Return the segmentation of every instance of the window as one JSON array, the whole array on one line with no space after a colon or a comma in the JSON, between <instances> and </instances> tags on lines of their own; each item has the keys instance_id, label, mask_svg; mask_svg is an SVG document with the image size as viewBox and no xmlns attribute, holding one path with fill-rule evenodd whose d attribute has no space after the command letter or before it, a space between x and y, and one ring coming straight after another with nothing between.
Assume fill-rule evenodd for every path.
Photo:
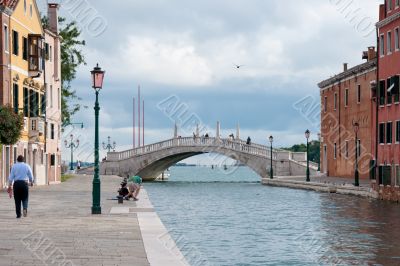
<instances>
[{"instance_id":1,"label":"window","mask_svg":"<svg viewBox=\"0 0 400 266\"><path fill-rule=\"evenodd\" d=\"M337 93L335 93L334 96L334 110L338 109L337 108Z\"/></svg>"},{"instance_id":2,"label":"window","mask_svg":"<svg viewBox=\"0 0 400 266\"><path fill-rule=\"evenodd\" d=\"M392 50L392 35L390 31L387 34L387 54L391 54Z\"/></svg>"},{"instance_id":3,"label":"window","mask_svg":"<svg viewBox=\"0 0 400 266\"><path fill-rule=\"evenodd\" d=\"M52 52L53 50L51 44L49 47L49 60L51 63L52 59Z\"/></svg>"},{"instance_id":4,"label":"window","mask_svg":"<svg viewBox=\"0 0 400 266\"><path fill-rule=\"evenodd\" d=\"M395 135L396 141L395 139L396 143L400 143L400 121L396 121L396 137Z\"/></svg>"},{"instance_id":5,"label":"window","mask_svg":"<svg viewBox=\"0 0 400 266\"><path fill-rule=\"evenodd\" d=\"M51 166L55 166L55 154L51 154L50 157L50 164Z\"/></svg>"},{"instance_id":6,"label":"window","mask_svg":"<svg viewBox=\"0 0 400 266\"><path fill-rule=\"evenodd\" d=\"M45 59L48 60L49 60L49 44L47 43L45 43Z\"/></svg>"},{"instance_id":7,"label":"window","mask_svg":"<svg viewBox=\"0 0 400 266\"><path fill-rule=\"evenodd\" d=\"M345 157L348 158L349 154L349 145L348 141L345 141Z\"/></svg>"},{"instance_id":8,"label":"window","mask_svg":"<svg viewBox=\"0 0 400 266\"><path fill-rule=\"evenodd\" d=\"M379 166L379 184L386 185L391 185L391 166L386 166L386 165L384 166Z\"/></svg>"},{"instance_id":9,"label":"window","mask_svg":"<svg viewBox=\"0 0 400 266\"><path fill-rule=\"evenodd\" d=\"M50 97L49 95L50 101L50 107L53 108L53 87L54 86L50 85Z\"/></svg>"},{"instance_id":10,"label":"window","mask_svg":"<svg viewBox=\"0 0 400 266\"><path fill-rule=\"evenodd\" d=\"M392 122L387 122L386 127L386 143L391 144L392 142Z\"/></svg>"},{"instance_id":11,"label":"window","mask_svg":"<svg viewBox=\"0 0 400 266\"><path fill-rule=\"evenodd\" d=\"M29 90L29 116L32 117L36 117L38 116L39 104L39 94L33 90Z\"/></svg>"},{"instance_id":12,"label":"window","mask_svg":"<svg viewBox=\"0 0 400 266\"><path fill-rule=\"evenodd\" d=\"M324 100L324 112L327 112L327 98L325 95Z\"/></svg>"},{"instance_id":13,"label":"window","mask_svg":"<svg viewBox=\"0 0 400 266\"><path fill-rule=\"evenodd\" d=\"M41 97L41 105L40 103L41 114L44 115L46 114L46 98L45 94L42 94Z\"/></svg>"},{"instance_id":14,"label":"window","mask_svg":"<svg viewBox=\"0 0 400 266\"><path fill-rule=\"evenodd\" d=\"M386 1L387 3L387 11L391 11L392 9L392 0L388 0Z\"/></svg>"},{"instance_id":15,"label":"window","mask_svg":"<svg viewBox=\"0 0 400 266\"><path fill-rule=\"evenodd\" d=\"M61 100L60 102L61 95L60 88L58 88L57 99L57 107L60 111L61 107Z\"/></svg>"},{"instance_id":16,"label":"window","mask_svg":"<svg viewBox=\"0 0 400 266\"><path fill-rule=\"evenodd\" d=\"M6 25L4 25L4 48L5 52L9 52L9 33L8 26Z\"/></svg>"},{"instance_id":17,"label":"window","mask_svg":"<svg viewBox=\"0 0 400 266\"><path fill-rule=\"evenodd\" d=\"M13 43L13 47L12 51L14 55L18 56L19 52L19 35L17 31L12 31L13 35L12 34L13 41L12 39Z\"/></svg>"},{"instance_id":18,"label":"window","mask_svg":"<svg viewBox=\"0 0 400 266\"><path fill-rule=\"evenodd\" d=\"M23 37L23 58L24 60L28 60L28 39L25 37Z\"/></svg>"},{"instance_id":19,"label":"window","mask_svg":"<svg viewBox=\"0 0 400 266\"><path fill-rule=\"evenodd\" d=\"M394 84L391 83L391 78L387 79L387 104L391 104L392 102L392 89L394 88Z\"/></svg>"},{"instance_id":20,"label":"window","mask_svg":"<svg viewBox=\"0 0 400 266\"><path fill-rule=\"evenodd\" d=\"M348 105L349 90L347 89L345 89L345 93L344 102L345 107L349 106Z\"/></svg>"},{"instance_id":21,"label":"window","mask_svg":"<svg viewBox=\"0 0 400 266\"><path fill-rule=\"evenodd\" d=\"M400 186L400 169L399 165L396 165L396 175L395 186Z\"/></svg>"},{"instance_id":22,"label":"window","mask_svg":"<svg viewBox=\"0 0 400 266\"><path fill-rule=\"evenodd\" d=\"M23 109L24 107L24 117L28 117L29 115L29 99L28 88L24 88L23 92L23 96L24 100L23 99L24 104Z\"/></svg>"},{"instance_id":23,"label":"window","mask_svg":"<svg viewBox=\"0 0 400 266\"><path fill-rule=\"evenodd\" d=\"M356 150L358 157L361 157L361 141L359 138L357 141L357 145Z\"/></svg>"},{"instance_id":24,"label":"window","mask_svg":"<svg viewBox=\"0 0 400 266\"><path fill-rule=\"evenodd\" d=\"M385 125L386 124L383 123L379 124L379 142L380 144L384 144L385 142Z\"/></svg>"},{"instance_id":25,"label":"window","mask_svg":"<svg viewBox=\"0 0 400 266\"><path fill-rule=\"evenodd\" d=\"M41 165L45 164L44 163L44 152L42 149L41 154Z\"/></svg>"},{"instance_id":26,"label":"window","mask_svg":"<svg viewBox=\"0 0 400 266\"><path fill-rule=\"evenodd\" d=\"M13 159L14 165L17 161L17 147L14 147L13 152Z\"/></svg>"},{"instance_id":27,"label":"window","mask_svg":"<svg viewBox=\"0 0 400 266\"><path fill-rule=\"evenodd\" d=\"M396 28L395 31L395 49L396 51L400 49L399 40L399 28Z\"/></svg>"},{"instance_id":28,"label":"window","mask_svg":"<svg viewBox=\"0 0 400 266\"><path fill-rule=\"evenodd\" d=\"M395 5L396 8L399 7L400 3L400 0L396 0Z\"/></svg>"},{"instance_id":29,"label":"window","mask_svg":"<svg viewBox=\"0 0 400 266\"><path fill-rule=\"evenodd\" d=\"M391 94L394 95L394 101L395 103L399 103L399 91L400 93L399 86L399 76L397 75L390 77L391 83L393 87L391 90Z\"/></svg>"},{"instance_id":30,"label":"window","mask_svg":"<svg viewBox=\"0 0 400 266\"><path fill-rule=\"evenodd\" d=\"M18 84L15 84L14 82L13 87L13 101L14 111L17 115L18 114L19 108L19 88Z\"/></svg>"},{"instance_id":31,"label":"window","mask_svg":"<svg viewBox=\"0 0 400 266\"><path fill-rule=\"evenodd\" d=\"M52 124L50 125L51 127L51 131L50 129L51 135L51 139L54 140L55 136L55 131L54 124L50 123Z\"/></svg>"},{"instance_id":32,"label":"window","mask_svg":"<svg viewBox=\"0 0 400 266\"><path fill-rule=\"evenodd\" d=\"M42 71L42 67L43 65L41 64L42 60L43 52L43 43L42 36L40 35L29 35L28 47L29 55L28 53L29 61L29 71Z\"/></svg>"},{"instance_id":33,"label":"window","mask_svg":"<svg viewBox=\"0 0 400 266\"><path fill-rule=\"evenodd\" d=\"M24 14L26 14L27 10L27 5L26 0L24 0Z\"/></svg>"},{"instance_id":34,"label":"window","mask_svg":"<svg viewBox=\"0 0 400 266\"><path fill-rule=\"evenodd\" d=\"M334 159L338 158L337 157L337 145L338 144L334 143Z\"/></svg>"},{"instance_id":35,"label":"window","mask_svg":"<svg viewBox=\"0 0 400 266\"><path fill-rule=\"evenodd\" d=\"M357 103L360 103L361 101L361 85L358 85L357 88Z\"/></svg>"},{"instance_id":36,"label":"window","mask_svg":"<svg viewBox=\"0 0 400 266\"><path fill-rule=\"evenodd\" d=\"M31 2L30 7L30 16L32 19L33 13L33 6Z\"/></svg>"},{"instance_id":37,"label":"window","mask_svg":"<svg viewBox=\"0 0 400 266\"><path fill-rule=\"evenodd\" d=\"M385 91L386 93L385 81L383 80L382 79L379 83L379 100L380 98L379 103L380 105L384 105L385 103L386 94Z\"/></svg>"},{"instance_id":38,"label":"window","mask_svg":"<svg viewBox=\"0 0 400 266\"><path fill-rule=\"evenodd\" d=\"M380 46L380 55L383 56L385 55L385 47L384 36L383 33L380 37L379 48Z\"/></svg>"}]
</instances>

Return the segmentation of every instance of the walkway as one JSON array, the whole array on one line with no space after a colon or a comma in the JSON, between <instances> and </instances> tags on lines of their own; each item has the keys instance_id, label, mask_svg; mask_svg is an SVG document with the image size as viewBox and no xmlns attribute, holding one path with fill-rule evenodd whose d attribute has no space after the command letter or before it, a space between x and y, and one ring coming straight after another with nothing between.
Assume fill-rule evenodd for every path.
<instances>
[{"instance_id":1,"label":"walkway","mask_svg":"<svg viewBox=\"0 0 400 266\"><path fill-rule=\"evenodd\" d=\"M116 200L106 200L116 195L121 178L109 176L102 177L102 215L94 216L90 214L92 176L77 176L60 185L33 188L31 192L30 206L27 218L16 219L15 216L13 199L8 199L8 193L0 192L0 265L138 265L157 265L157 263L149 263L148 257L154 257L154 254L146 254L145 246L142 238L142 234L138 219L141 211L152 213L152 221L156 223L156 233L160 232L160 226L165 230L152 208L142 209L132 201L126 202L122 205L118 205ZM144 192L142 205L151 206ZM118 206L122 206L130 211L118 212ZM158 236L150 233L150 239ZM162 245L162 241L158 241L158 246ZM145 242L149 242L148 238Z\"/></svg>"}]
</instances>

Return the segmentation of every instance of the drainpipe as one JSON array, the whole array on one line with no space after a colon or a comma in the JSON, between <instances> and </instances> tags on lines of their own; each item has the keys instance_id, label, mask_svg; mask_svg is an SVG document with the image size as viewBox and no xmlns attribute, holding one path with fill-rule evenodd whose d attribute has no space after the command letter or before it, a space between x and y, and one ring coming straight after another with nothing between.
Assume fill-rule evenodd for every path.
<instances>
[{"instance_id":1,"label":"drainpipe","mask_svg":"<svg viewBox=\"0 0 400 266\"><path fill-rule=\"evenodd\" d=\"M378 184L379 186L378 159L378 149L379 145L378 141L379 127L379 120L378 122L379 116L379 103L380 99L378 99L380 91L379 69L380 69L380 50L379 35L379 31L378 27L376 27L376 31L377 49L377 54L376 58L377 62L376 83L376 122L375 135L376 133L375 140L375 164L374 168L375 178L375 183L378 178Z\"/></svg>"}]
</instances>

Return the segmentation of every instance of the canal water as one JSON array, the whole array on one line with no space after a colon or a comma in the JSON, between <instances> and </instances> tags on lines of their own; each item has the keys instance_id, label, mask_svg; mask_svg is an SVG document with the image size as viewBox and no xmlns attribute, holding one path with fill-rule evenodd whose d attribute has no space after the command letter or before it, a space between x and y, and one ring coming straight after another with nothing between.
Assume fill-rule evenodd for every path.
<instances>
[{"instance_id":1,"label":"canal water","mask_svg":"<svg viewBox=\"0 0 400 266\"><path fill-rule=\"evenodd\" d=\"M172 167L170 171L170 181L146 183L145 187L158 214L187 260L192 265L352 265L400 265L400 205L350 196L320 193L309 191L261 186L259 177L246 167L223 169L212 169L208 167Z\"/></svg>"}]
</instances>

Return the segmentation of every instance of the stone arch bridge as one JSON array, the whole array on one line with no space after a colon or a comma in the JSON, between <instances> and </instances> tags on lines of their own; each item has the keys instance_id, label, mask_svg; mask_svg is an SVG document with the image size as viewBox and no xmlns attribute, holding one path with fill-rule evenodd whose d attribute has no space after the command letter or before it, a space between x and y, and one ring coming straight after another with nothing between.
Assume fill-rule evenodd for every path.
<instances>
[{"instance_id":1,"label":"stone arch bridge","mask_svg":"<svg viewBox=\"0 0 400 266\"><path fill-rule=\"evenodd\" d=\"M107 174L118 175L122 177L129 175L139 175L146 181L151 181L155 179L164 171L178 162L190 157L201 154L210 153L220 154L234 159L247 166L257 173L262 178L269 176L270 162L271 151L269 147L257 144L253 144L247 145L245 141L218 138L192 137L187 137L183 138L175 138L133 149L120 152L111 152L107 154L107 160L102 162L101 167L101 174ZM288 151L273 149L272 154L274 175L279 176L305 176L306 170L306 153L293 153ZM313 176L317 173L317 166L310 162L310 171Z\"/></svg>"}]
</instances>

